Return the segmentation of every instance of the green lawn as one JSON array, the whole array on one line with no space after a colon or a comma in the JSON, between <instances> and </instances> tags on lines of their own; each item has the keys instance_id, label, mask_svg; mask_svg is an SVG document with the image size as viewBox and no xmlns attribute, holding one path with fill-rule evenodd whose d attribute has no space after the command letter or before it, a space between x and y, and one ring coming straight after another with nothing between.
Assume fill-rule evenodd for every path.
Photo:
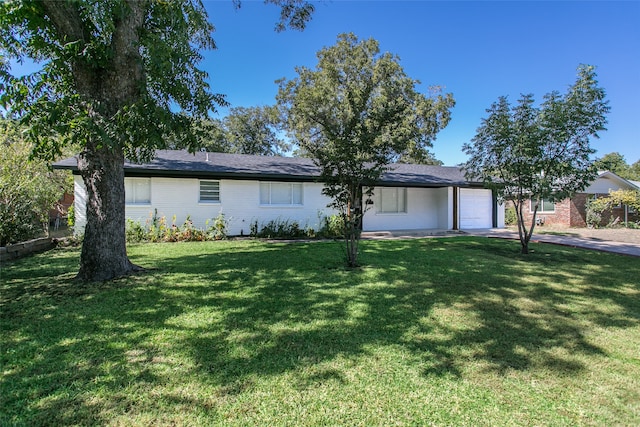
<instances>
[{"instance_id":1,"label":"green lawn","mask_svg":"<svg viewBox=\"0 0 640 427\"><path fill-rule=\"evenodd\" d=\"M70 281L78 267L78 250L61 249L2 266L0 283L1 335L0 425L430 425L640 425L640 259L562 247L532 244L533 254L520 256L518 242L468 237L434 239L362 242L361 269L351 271L343 269L339 242L272 244L249 241L133 245L129 250L132 261L150 269L145 274L99 285L81 286Z\"/></svg>"}]
</instances>

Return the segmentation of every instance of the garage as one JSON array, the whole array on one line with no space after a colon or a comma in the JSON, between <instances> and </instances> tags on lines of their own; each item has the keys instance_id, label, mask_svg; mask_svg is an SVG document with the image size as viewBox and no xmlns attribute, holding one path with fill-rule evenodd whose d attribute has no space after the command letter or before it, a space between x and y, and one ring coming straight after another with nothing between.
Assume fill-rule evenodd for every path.
<instances>
[{"instance_id":1,"label":"garage","mask_svg":"<svg viewBox=\"0 0 640 427\"><path fill-rule=\"evenodd\" d=\"M477 189L461 188L459 198L460 198L459 209L459 227L462 229L470 229L493 228L493 202L491 190L483 189Z\"/></svg>"}]
</instances>

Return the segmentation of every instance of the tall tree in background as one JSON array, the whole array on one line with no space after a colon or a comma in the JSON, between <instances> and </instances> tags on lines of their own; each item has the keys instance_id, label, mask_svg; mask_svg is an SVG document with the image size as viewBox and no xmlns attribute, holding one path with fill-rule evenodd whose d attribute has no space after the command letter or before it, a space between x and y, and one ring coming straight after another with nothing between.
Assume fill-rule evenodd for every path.
<instances>
[{"instance_id":1,"label":"tall tree in background","mask_svg":"<svg viewBox=\"0 0 640 427\"><path fill-rule=\"evenodd\" d=\"M259 107L240 107L232 108L227 116L223 119L210 120L202 127L206 129L201 146L209 151L258 155L282 155L288 152L292 147L279 135L279 119L277 109L271 106L261 106Z\"/></svg>"},{"instance_id":2,"label":"tall tree in background","mask_svg":"<svg viewBox=\"0 0 640 427\"><path fill-rule=\"evenodd\" d=\"M599 171L609 171L614 173L624 178L627 174L629 167L623 155L617 152L613 152L611 153L605 154L602 158L598 158L594 163L595 168Z\"/></svg>"},{"instance_id":3,"label":"tall tree in background","mask_svg":"<svg viewBox=\"0 0 640 427\"><path fill-rule=\"evenodd\" d=\"M594 165L598 171L609 171L614 173L623 178L633 180L640 180L640 159L631 165L629 165L623 155L617 152L612 152L605 155L601 158L595 160Z\"/></svg>"},{"instance_id":4,"label":"tall tree in background","mask_svg":"<svg viewBox=\"0 0 640 427\"><path fill-rule=\"evenodd\" d=\"M555 91L545 95L541 107L535 107L533 95L523 95L514 108L509 104L506 97L502 97L487 110L489 116L485 118L472 141L463 146L463 151L470 157L465 166L467 178L483 181L486 186L496 191L500 198L512 202L516 209L518 230L523 254L528 253L528 245L535 226L536 214L542 200L556 202L564 199L583 189L595 178L596 172L590 156L595 152L590 146L590 138L597 137L599 131L605 130L606 116L610 108L605 100L605 91L598 86L593 66L579 66L577 79L564 96ZM523 210L529 206L531 200L533 212L531 224L524 224Z\"/></svg>"},{"instance_id":5,"label":"tall tree in background","mask_svg":"<svg viewBox=\"0 0 640 427\"><path fill-rule=\"evenodd\" d=\"M281 155L290 150L290 145L285 142L282 138L278 136L278 112L275 107L264 106L260 107L251 107L247 108L243 107L232 108L229 115L225 117L224 122L227 138L234 152L246 154L265 155Z\"/></svg>"},{"instance_id":6,"label":"tall tree in background","mask_svg":"<svg viewBox=\"0 0 640 427\"><path fill-rule=\"evenodd\" d=\"M431 146L437 132L448 124L454 101L451 94L441 95L437 89L428 97L416 91L417 81L408 77L400 65L398 58L388 53L380 54L378 42L372 39L360 41L352 34L341 34L335 46L325 48L317 53L318 63L314 71L305 67L296 67L297 77L289 81L281 80L277 99L289 132L303 152L307 153L321 169L321 180L326 184L322 192L333 200L332 205L343 218L347 264L351 267L357 266L358 249L361 221L367 206L362 196L371 196L374 184L391 164L412 151L421 151Z\"/></svg>"},{"instance_id":7,"label":"tall tree in background","mask_svg":"<svg viewBox=\"0 0 640 427\"><path fill-rule=\"evenodd\" d=\"M227 105L224 96L210 93L207 74L197 67L202 58L201 50L215 48L212 24L208 23L206 10L200 0L153 1L135 0L81 0L75 1L25 0L0 2L0 48L4 57L0 64L0 101L5 108L29 127L29 136L35 143L34 153L46 158L53 158L60 154L61 146L73 142L83 146L78 158L78 167L87 190L87 220L78 276L81 281L101 281L129 274L140 269L130 262L126 254L124 200L124 160L148 160L158 148L165 148L169 140L181 141L186 148L197 150L198 140L193 130L195 121L206 117L218 105ZM302 0L266 0L282 7L280 29L286 27L303 28L314 8ZM43 64L40 71L21 78L10 76L6 60L30 58Z\"/></svg>"},{"instance_id":8,"label":"tall tree in background","mask_svg":"<svg viewBox=\"0 0 640 427\"><path fill-rule=\"evenodd\" d=\"M628 179L639 181L640 181L640 159L635 162L629 166L628 175Z\"/></svg>"}]
</instances>

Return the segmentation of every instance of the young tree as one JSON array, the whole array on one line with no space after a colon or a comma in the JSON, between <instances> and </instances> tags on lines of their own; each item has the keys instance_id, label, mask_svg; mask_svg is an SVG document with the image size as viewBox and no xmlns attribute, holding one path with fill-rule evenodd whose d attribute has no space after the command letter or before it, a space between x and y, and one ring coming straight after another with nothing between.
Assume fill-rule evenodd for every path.
<instances>
[{"instance_id":1,"label":"young tree","mask_svg":"<svg viewBox=\"0 0 640 427\"><path fill-rule=\"evenodd\" d=\"M518 230L523 254L528 253L528 244L534 229L537 210L542 199L554 202L562 200L585 188L595 177L596 170L590 157L594 152L590 145L590 137L598 137L598 132L605 129L606 115L610 109L603 89L598 86L593 66L579 66L576 83L562 96L557 92L547 93L541 106L535 108L533 95L523 95L515 107L511 106L503 96L486 111L490 114L485 118L472 141L463 146L464 152L470 157L465 166L467 179L480 179L501 198L512 202L516 208ZM531 224L525 224L523 213L531 200L533 212Z\"/></svg>"},{"instance_id":2,"label":"young tree","mask_svg":"<svg viewBox=\"0 0 640 427\"><path fill-rule=\"evenodd\" d=\"M430 147L437 132L448 124L454 101L451 94L442 95L438 89L429 97L417 92L415 87L418 82L405 74L396 57L388 53L380 54L378 42L372 39L360 41L352 34L341 34L335 46L325 48L317 53L318 63L314 71L305 67L296 68L297 78L279 81L278 102L289 132L304 153L308 154L321 169L321 179L325 185L323 193L332 198L332 206L338 210L343 220L347 262L350 267L357 266L358 246L362 218L367 207L362 196L370 197L375 183L392 163L411 150L419 151Z\"/></svg>"},{"instance_id":3,"label":"young tree","mask_svg":"<svg viewBox=\"0 0 640 427\"><path fill-rule=\"evenodd\" d=\"M191 150L197 149L198 139L193 131L195 120L204 118L218 105L227 105L224 96L210 93L207 73L197 67L202 57L200 50L216 48L211 35L214 29L200 0L153 1L147 0L85 0L71 1L43 0L25 0L0 2L0 48L5 59L0 62L0 100L3 107L29 127L29 136L35 143L34 154L53 159L65 143L74 142L83 146L78 158L78 167L87 189L87 220L78 277L81 281L102 281L129 274L140 269L128 260L125 243L124 187L124 160L146 160L152 157L156 148L164 148L169 140L177 140ZM302 29L313 10L306 2L299 0L266 0L282 7L280 29L287 25ZM7 57L21 61L25 56L43 64L41 71L19 78L8 73Z\"/></svg>"}]
</instances>

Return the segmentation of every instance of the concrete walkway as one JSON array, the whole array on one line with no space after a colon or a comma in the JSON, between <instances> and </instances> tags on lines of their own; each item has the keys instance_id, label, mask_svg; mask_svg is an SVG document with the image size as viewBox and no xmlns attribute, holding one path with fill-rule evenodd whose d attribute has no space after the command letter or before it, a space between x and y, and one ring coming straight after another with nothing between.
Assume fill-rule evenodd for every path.
<instances>
[{"instance_id":1,"label":"concrete walkway","mask_svg":"<svg viewBox=\"0 0 640 427\"><path fill-rule=\"evenodd\" d=\"M622 254L635 257L640 257L640 245L592 238L547 234L537 234L534 232L530 242L537 243L546 243L579 248ZM412 238L447 237L466 235L478 236L490 238L499 238L513 240L519 240L518 233L507 229L482 229L478 230L463 230L459 231L447 230L407 230L389 231L363 232L361 236L364 239L403 239Z\"/></svg>"}]
</instances>

